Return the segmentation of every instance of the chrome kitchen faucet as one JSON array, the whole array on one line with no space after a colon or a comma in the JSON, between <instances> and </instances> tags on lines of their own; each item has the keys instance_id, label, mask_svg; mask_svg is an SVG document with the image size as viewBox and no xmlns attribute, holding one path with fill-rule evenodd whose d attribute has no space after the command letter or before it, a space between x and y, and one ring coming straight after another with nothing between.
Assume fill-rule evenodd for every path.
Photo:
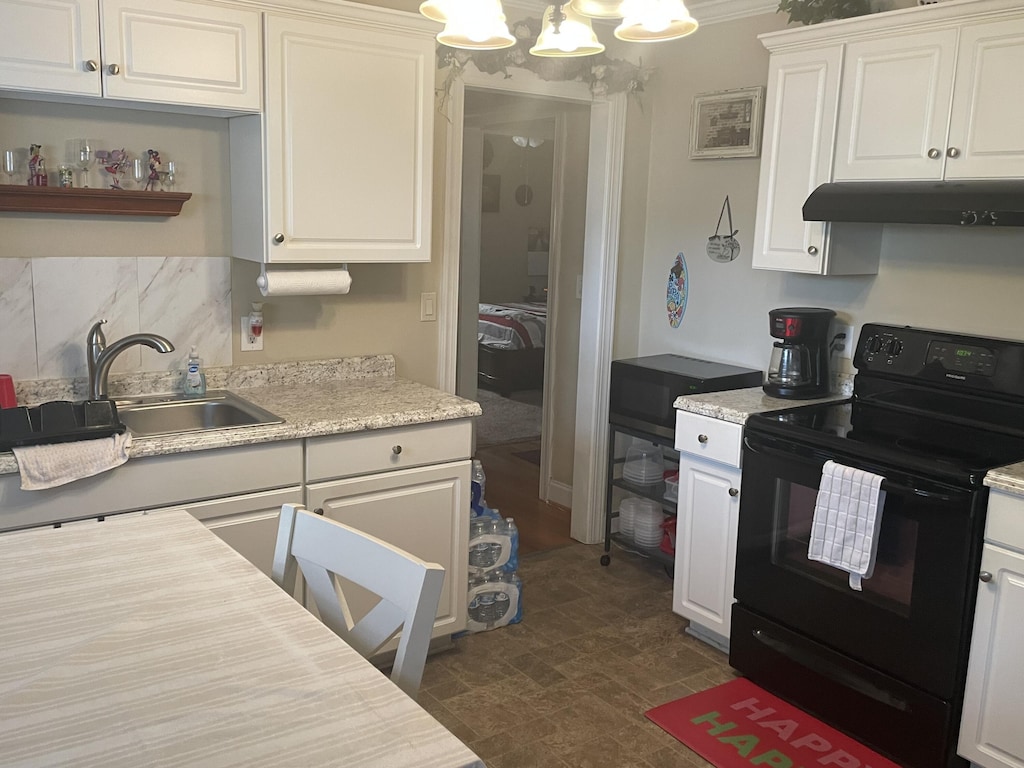
<instances>
[{"instance_id":1,"label":"chrome kitchen faucet","mask_svg":"<svg viewBox=\"0 0 1024 768\"><path fill-rule=\"evenodd\" d=\"M135 345L142 345L150 347L161 353L167 353L174 350L174 345L164 337L157 334L147 333L137 333L126 336L112 343L108 347L101 327L108 320L102 319L93 325L87 336L86 347L89 383L89 399L107 399L107 381L110 368L115 358L128 347Z\"/></svg>"}]
</instances>

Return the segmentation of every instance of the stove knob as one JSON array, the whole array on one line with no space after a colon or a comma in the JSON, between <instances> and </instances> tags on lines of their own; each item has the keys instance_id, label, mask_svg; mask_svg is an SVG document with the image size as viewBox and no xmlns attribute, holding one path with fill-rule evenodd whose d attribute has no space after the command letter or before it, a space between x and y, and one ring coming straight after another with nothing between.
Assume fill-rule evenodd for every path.
<instances>
[{"instance_id":1,"label":"stove knob","mask_svg":"<svg viewBox=\"0 0 1024 768\"><path fill-rule=\"evenodd\" d=\"M888 340L885 345L885 349L884 350L887 355L894 357L898 355L902 349L902 343L897 339L893 338Z\"/></svg>"},{"instance_id":2,"label":"stove knob","mask_svg":"<svg viewBox=\"0 0 1024 768\"><path fill-rule=\"evenodd\" d=\"M877 336L871 336L867 342L867 352L871 354L878 353L883 348L882 339Z\"/></svg>"}]
</instances>

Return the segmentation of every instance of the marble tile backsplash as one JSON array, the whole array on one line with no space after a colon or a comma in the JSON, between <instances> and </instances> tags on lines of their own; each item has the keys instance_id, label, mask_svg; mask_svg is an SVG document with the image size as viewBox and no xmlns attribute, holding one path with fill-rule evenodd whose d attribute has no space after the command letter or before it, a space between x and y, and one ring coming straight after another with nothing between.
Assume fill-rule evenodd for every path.
<instances>
[{"instance_id":1,"label":"marble tile backsplash","mask_svg":"<svg viewBox=\"0 0 1024 768\"><path fill-rule=\"evenodd\" d=\"M86 376L85 338L90 326L99 319L108 319L104 331L108 342L139 331L162 334L176 346L175 352L163 355L144 347L131 347L120 355L112 368L112 373L159 372L182 369L190 347L195 344L206 366L226 366L232 363L231 335L230 266L229 258L119 257L59 258L42 257L30 259L0 259L0 326L3 330L3 341L0 345L0 372L10 373L15 379L65 379Z\"/></svg>"}]
</instances>

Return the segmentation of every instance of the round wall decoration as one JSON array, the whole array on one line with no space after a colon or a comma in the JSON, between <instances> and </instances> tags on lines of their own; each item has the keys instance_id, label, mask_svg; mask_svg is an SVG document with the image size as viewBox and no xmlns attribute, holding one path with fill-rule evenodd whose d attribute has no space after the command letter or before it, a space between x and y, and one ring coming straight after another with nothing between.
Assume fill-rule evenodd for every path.
<instances>
[{"instance_id":1,"label":"round wall decoration","mask_svg":"<svg viewBox=\"0 0 1024 768\"><path fill-rule=\"evenodd\" d=\"M687 267L683 253L681 251L675 258L668 277L666 301L669 323L672 328L677 328L680 324L686 309L689 288Z\"/></svg>"}]
</instances>

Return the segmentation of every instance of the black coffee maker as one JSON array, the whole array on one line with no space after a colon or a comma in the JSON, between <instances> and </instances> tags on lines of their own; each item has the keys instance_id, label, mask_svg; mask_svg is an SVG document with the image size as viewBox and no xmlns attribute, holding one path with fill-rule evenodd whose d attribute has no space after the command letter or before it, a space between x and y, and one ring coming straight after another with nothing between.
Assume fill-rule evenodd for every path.
<instances>
[{"instance_id":1,"label":"black coffee maker","mask_svg":"<svg viewBox=\"0 0 1024 768\"><path fill-rule=\"evenodd\" d=\"M827 396L830 391L830 346L829 335L831 323L836 314L833 310L821 308L794 307L769 310L770 334L781 341L775 341L766 382L763 386L765 392L773 397L796 399L806 399Z\"/></svg>"}]
</instances>

